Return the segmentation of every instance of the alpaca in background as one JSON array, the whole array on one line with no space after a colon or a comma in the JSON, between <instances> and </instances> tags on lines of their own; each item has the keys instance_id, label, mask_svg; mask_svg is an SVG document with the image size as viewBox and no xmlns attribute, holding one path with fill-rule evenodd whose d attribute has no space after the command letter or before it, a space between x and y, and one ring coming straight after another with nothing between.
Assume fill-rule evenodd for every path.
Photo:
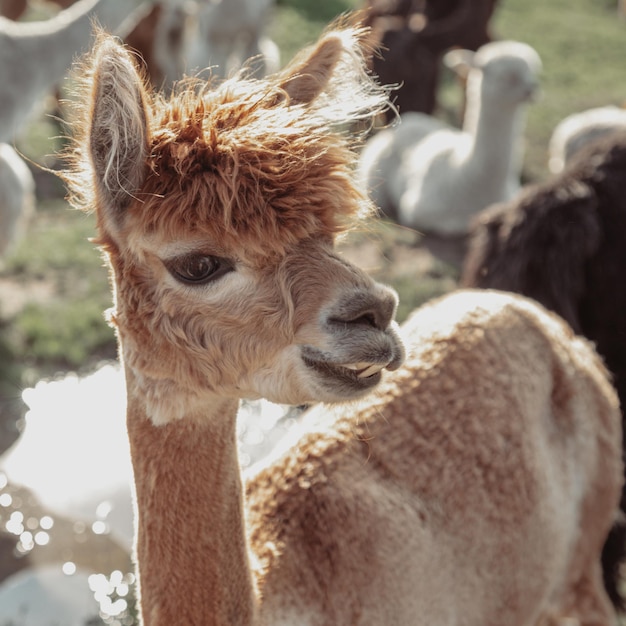
<instances>
[{"instance_id":1,"label":"alpaca in background","mask_svg":"<svg viewBox=\"0 0 626 626\"><path fill-rule=\"evenodd\" d=\"M35 182L29 167L13 148L8 143L0 143L0 261L23 235L27 227L29 220L33 217L35 210Z\"/></svg>"},{"instance_id":2,"label":"alpaca in background","mask_svg":"<svg viewBox=\"0 0 626 626\"><path fill-rule=\"evenodd\" d=\"M164 88L169 92L175 82L186 76L208 68L212 77L225 78L248 63L252 72L261 76L278 70L280 65L280 54L278 46L264 34L274 8L274 0L221 0L217 1L201 0L169 0L146 6L145 15L125 38L125 42L138 51L146 63L151 82L158 88Z\"/></svg>"},{"instance_id":3,"label":"alpaca in background","mask_svg":"<svg viewBox=\"0 0 626 626\"><path fill-rule=\"evenodd\" d=\"M615 106L606 106L586 110L571 115L562 120L555 128L549 141L549 167L552 173L560 173L579 150L590 142L617 130L626 128L626 109Z\"/></svg>"},{"instance_id":4,"label":"alpaca in background","mask_svg":"<svg viewBox=\"0 0 626 626\"><path fill-rule=\"evenodd\" d=\"M44 98L65 75L77 54L85 51L92 40L91 22L95 18L112 30L117 29L131 12L131 7L122 0L82 0L48 20L35 22L15 22L0 16L0 182L0 257L4 256L13 244L18 241L34 211L34 179L27 165L10 145L22 130Z\"/></svg>"},{"instance_id":5,"label":"alpaca in background","mask_svg":"<svg viewBox=\"0 0 626 626\"><path fill-rule=\"evenodd\" d=\"M467 108L462 130L450 127L434 117L418 113L403 114L397 126L382 130L368 140L362 152L359 165L361 177L375 203L387 214L403 225L419 231L447 236L466 235L472 216L492 203L512 197L519 189L522 160L521 149L526 107L536 92L542 63L533 48L520 42L500 41L487 44L474 53L466 50L453 50L446 54L446 63L460 71L467 72Z\"/></svg>"},{"instance_id":6,"label":"alpaca in background","mask_svg":"<svg viewBox=\"0 0 626 626\"><path fill-rule=\"evenodd\" d=\"M364 20L365 25L371 27L373 43L379 51L371 57L371 68L383 85L394 85L393 99L395 106L401 114L413 111L433 114L436 107L436 94L439 83L441 61L445 52L452 48L477 49L492 40L488 26L496 5L496 0L439 0L435 1L415 0L368 0L365 4L366 12ZM392 122L392 113L386 113L386 122Z\"/></svg>"},{"instance_id":7,"label":"alpaca in background","mask_svg":"<svg viewBox=\"0 0 626 626\"><path fill-rule=\"evenodd\" d=\"M9 142L20 132L31 115L34 108L41 103L43 98L65 75L77 55L87 50L92 39L91 28L92 19L96 18L102 26L113 32L128 18L133 6L124 0L81 0L48 20L35 22L15 22L0 16L0 141Z\"/></svg>"},{"instance_id":8,"label":"alpaca in background","mask_svg":"<svg viewBox=\"0 0 626 626\"><path fill-rule=\"evenodd\" d=\"M248 61L253 59L252 71L261 76L280 70L280 53L278 47L265 33L274 8L275 0L221 0L217 2L204 3L197 15L197 31L191 39L186 52L186 60L189 68L202 69L209 66L213 67L213 74L223 78L228 77Z\"/></svg>"}]
</instances>

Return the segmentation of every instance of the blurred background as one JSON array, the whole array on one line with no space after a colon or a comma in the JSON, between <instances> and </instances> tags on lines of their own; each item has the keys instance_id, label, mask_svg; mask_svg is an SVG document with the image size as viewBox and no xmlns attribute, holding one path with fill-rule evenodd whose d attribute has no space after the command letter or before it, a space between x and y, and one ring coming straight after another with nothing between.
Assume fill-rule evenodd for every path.
<instances>
[{"instance_id":1,"label":"blurred background","mask_svg":"<svg viewBox=\"0 0 626 626\"><path fill-rule=\"evenodd\" d=\"M20 165L6 159L8 172L25 181L16 188L26 216L19 228L0 223L0 239L10 233L0 261L0 590L0 626L134 625L135 621L130 552L132 533L128 459L124 429L124 400L113 331L105 324L103 312L111 303L107 274L98 251L88 240L94 233L94 219L69 209L63 185L50 171L61 167L55 154L64 147L65 99L70 97L69 62L88 46L88 27L79 23L84 41L61 34L69 21L55 23L56 38L43 28L23 31L34 40L46 37L44 45L27 45L17 61L1 54L16 34L10 19L29 25L51 20L65 7L41 0L2 0L0 10L6 17L0 24L0 89L0 118L9 118L12 105L25 114L0 139L16 150ZM617 0L500 0L493 5L487 29L490 39L512 39L527 43L539 53L543 63L540 97L530 106L522 139L524 146L522 181L526 184L548 179L548 143L557 124L570 114L596 107L626 106L626 18ZM247 0L253 8L240 51L221 50L220 35L232 41L225 14L203 13L202 1L152 3L82 0L67 13L73 21L99 11L129 43L144 51L154 82L166 89L187 67L176 57L187 28L191 28L187 51L201 68L205 33L214 38L213 59L226 74L251 52L263 55L255 72L280 68L338 15L366 4L360 0ZM460 268L431 251L417 232L381 218L366 232L353 233L342 245L342 253L397 290L401 301L398 317L401 322L414 307L457 286ZM259 403L244 406L240 426L243 466L262 456L296 417L288 408ZM432 114L451 125L461 126L465 99L462 82L441 63ZM7 199L0 170L0 206ZM40 90L28 91L29 83L39 80ZM64 68L52 61L67 57Z\"/></svg>"}]
</instances>

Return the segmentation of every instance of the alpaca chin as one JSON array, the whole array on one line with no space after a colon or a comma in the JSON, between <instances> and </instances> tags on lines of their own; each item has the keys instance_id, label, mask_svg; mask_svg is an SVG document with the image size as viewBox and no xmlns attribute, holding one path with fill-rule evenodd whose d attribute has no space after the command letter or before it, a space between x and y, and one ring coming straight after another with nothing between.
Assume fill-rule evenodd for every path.
<instances>
[{"instance_id":1,"label":"alpaca chin","mask_svg":"<svg viewBox=\"0 0 626 626\"><path fill-rule=\"evenodd\" d=\"M242 398L249 399L265 398L271 402L279 404L299 405L311 403L316 400L308 383L308 377L301 359L299 346L292 345L284 349L275 361L268 363L266 367L257 371L244 382L239 390Z\"/></svg>"}]
</instances>

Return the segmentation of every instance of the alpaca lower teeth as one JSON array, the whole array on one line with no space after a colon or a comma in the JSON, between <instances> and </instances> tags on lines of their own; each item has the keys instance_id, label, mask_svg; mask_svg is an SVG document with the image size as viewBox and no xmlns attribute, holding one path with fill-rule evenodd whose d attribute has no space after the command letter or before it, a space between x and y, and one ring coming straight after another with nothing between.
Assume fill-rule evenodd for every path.
<instances>
[{"instance_id":1,"label":"alpaca lower teeth","mask_svg":"<svg viewBox=\"0 0 626 626\"><path fill-rule=\"evenodd\" d=\"M367 362L360 362L358 363L350 364L346 364L342 367L344 367L351 370L358 371L367 368L371 367L371 364Z\"/></svg>"},{"instance_id":2,"label":"alpaca lower teeth","mask_svg":"<svg viewBox=\"0 0 626 626\"><path fill-rule=\"evenodd\" d=\"M358 377L361 378L369 377L378 372L382 369L382 366L373 364L375 365L371 365L364 370L358 373Z\"/></svg>"},{"instance_id":3,"label":"alpaca lower teeth","mask_svg":"<svg viewBox=\"0 0 626 626\"><path fill-rule=\"evenodd\" d=\"M373 364L366 362L358 362L360 363L348 364L343 365L345 368L355 372L358 378L363 378L368 377L380 371L385 366L378 364Z\"/></svg>"}]
</instances>

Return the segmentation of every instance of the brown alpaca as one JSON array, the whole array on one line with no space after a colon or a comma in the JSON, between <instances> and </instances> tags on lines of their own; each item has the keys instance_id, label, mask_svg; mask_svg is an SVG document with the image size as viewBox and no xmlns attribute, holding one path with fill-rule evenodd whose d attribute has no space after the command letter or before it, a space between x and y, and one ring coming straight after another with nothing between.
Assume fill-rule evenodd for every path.
<instances>
[{"instance_id":1,"label":"brown alpaca","mask_svg":"<svg viewBox=\"0 0 626 626\"><path fill-rule=\"evenodd\" d=\"M364 73L361 31L348 28L329 33L281 74L261 80L233 79L211 92L197 86L164 101L145 89L129 54L111 38L102 37L83 73L88 81L72 170L65 174L78 206L96 211L100 243L110 262L115 294L114 321L126 370L129 430L137 498L137 561L143 622L146 626L395 625L448 623L530 625L542 618L572 617L582 624L609 624L613 617L599 577L599 552L619 499L621 472L617 402L594 352L555 318L522 297L480 292L461 293L423 310L404 328L412 346L406 366L392 320L397 297L333 252L335 237L369 207L355 183L354 155L340 129L381 109L386 96ZM366 400L311 411L306 419L307 435L247 481L245 501L236 450L236 417L239 398L263 396L282 403L339 402L356 399L377 386L383 368L398 371Z\"/></svg>"}]
</instances>

